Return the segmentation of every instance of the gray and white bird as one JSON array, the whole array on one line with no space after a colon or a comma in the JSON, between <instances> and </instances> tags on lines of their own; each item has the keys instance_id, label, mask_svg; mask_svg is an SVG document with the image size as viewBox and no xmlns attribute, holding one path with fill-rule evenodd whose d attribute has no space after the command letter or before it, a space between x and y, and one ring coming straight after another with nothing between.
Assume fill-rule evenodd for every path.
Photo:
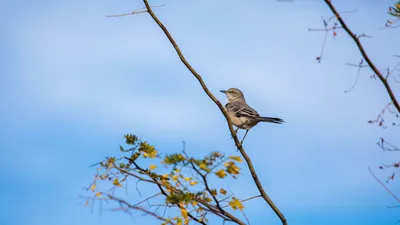
<instances>
[{"instance_id":1,"label":"gray and white bird","mask_svg":"<svg viewBox=\"0 0 400 225\"><path fill-rule=\"evenodd\" d=\"M284 123L283 119L272 117L261 117L257 112L257 111L252 108L247 104L243 94L239 89L235 88L231 88L227 90L222 90L220 91L226 95L228 99L228 103L224 106L233 124L237 127L236 132L240 129L246 129L246 132L241 142L243 142L249 130L260 122L266 122L280 124Z\"/></svg>"}]
</instances>

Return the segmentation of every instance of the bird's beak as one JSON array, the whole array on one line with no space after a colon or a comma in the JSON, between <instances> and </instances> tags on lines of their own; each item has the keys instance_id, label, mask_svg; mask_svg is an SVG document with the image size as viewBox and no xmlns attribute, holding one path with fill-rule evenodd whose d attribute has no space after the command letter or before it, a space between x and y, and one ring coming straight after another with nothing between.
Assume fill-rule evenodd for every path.
<instances>
[{"instance_id":1,"label":"bird's beak","mask_svg":"<svg viewBox=\"0 0 400 225\"><path fill-rule=\"evenodd\" d=\"M226 94L226 90L220 90L220 92L224 93L225 94Z\"/></svg>"}]
</instances>

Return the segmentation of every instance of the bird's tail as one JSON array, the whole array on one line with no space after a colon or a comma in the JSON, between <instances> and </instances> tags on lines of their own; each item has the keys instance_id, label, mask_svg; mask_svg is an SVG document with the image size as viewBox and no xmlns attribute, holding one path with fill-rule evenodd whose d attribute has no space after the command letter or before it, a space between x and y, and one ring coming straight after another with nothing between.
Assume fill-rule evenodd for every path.
<instances>
[{"instance_id":1,"label":"bird's tail","mask_svg":"<svg viewBox=\"0 0 400 225\"><path fill-rule=\"evenodd\" d=\"M259 121L263 122L267 122L272 123L281 124L285 122L283 119L272 117L259 117L259 119L258 117Z\"/></svg>"}]
</instances>

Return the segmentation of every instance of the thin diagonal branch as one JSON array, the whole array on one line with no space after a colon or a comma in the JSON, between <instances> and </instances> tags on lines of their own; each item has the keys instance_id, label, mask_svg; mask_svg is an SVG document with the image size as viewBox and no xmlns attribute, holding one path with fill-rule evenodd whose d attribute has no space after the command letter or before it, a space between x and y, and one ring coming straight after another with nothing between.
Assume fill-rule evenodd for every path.
<instances>
[{"instance_id":1,"label":"thin diagonal branch","mask_svg":"<svg viewBox=\"0 0 400 225\"><path fill-rule=\"evenodd\" d=\"M156 185L157 185L160 190L160 191L163 195L167 197L169 196L162 187L162 183L161 185L155 178L152 178L152 179ZM206 223L205 222L198 219L194 216L191 213L187 212L187 215L192 219L198 223L203 224L201 225L206 225ZM148 173L142 168L134 161L130 159L129 159L135 166L136 168L146 174ZM178 208L182 209L181 205L177 204L175 204Z\"/></svg>"},{"instance_id":2,"label":"thin diagonal branch","mask_svg":"<svg viewBox=\"0 0 400 225\"><path fill-rule=\"evenodd\" d=\"M389 190L387 186L380 181L372 171L370 168L368 168L370 172L372 175L385 190L395 199L399 202L400 202L400 200L394 193Z\"/></svg>"},{"instance_id":3,"label":"thin diagonal branch","mask_svg":"<svg viewBox=\"0 0 400 225\"><path fill-rule=\"evenodd\" d=\"M209 187L206 177L206 176L199 171L194 164L192 160L190 160L190 163L192 167L196 172L202 179L204 183L205 187L208 192L212 197L214 200L216 204L218 209L222 212L225 211L221 208L220 203L218 200L213 194L210 188Z\"/></svg>"},{"instance_id":4,"label":"thin diagonal branch","mask_svg":"<svg viewBox=\"0 0 400 225\"><path fill-rule=\"evenodd\" d=\"M109 194L107 194L107 197L112 200L116 201L127 206L128 207L136 210L141 211L158 219L159 220L161 220L167 222L168 224L175 225L175 223L171 222L157 214L143 208L136 205L132 205L125 201L126 200L121 199Z\"/></svg>"},{"instance_id":5,"label":"thin diagonal branch","mask_svg":"<svg viewBox=\"0 0 400 225\"><path fill-rule=\"evenodd\" d=\"M235 132L230 119L222 104L218 100L210 91L206 85L202 78L192 66L191 66L183 55L177 44L167 29L163 24L156 16L152 10L147 0L143 0L144 3L149 14L152 18L162 30L169 40L175 49L175 50L182 62L187 68L195 77L203 88L203 90L208 96L218 107L225 118L234 141L238 149L246 161L249 169L251 173L253 179L260 193L264 199L269 205L280 219L283 225L287 224L286 218L284 216L273 202L266 193L260 182L252 163L249 157L243 148L242 145L238 139Z\"/></svg>"},{"instance_id":6,"label":"thin diagonal branch","mask_svg":"<svg viewBox=\"0 0 400 225\"><path fill-rule=\"evenodd\" d=\"M325 2L336 17L339 22L343 28L355 42L360 52L364 59L368 64L373 71L378 77L384 86L390 98L398 112L400 112L400 105L395 96L387 80L377 68L373 62L371 61L364 48L359 39L349 28L342 18L339 13L333 5L331 0L324 0Z\"/></svg>"}]
</instances>

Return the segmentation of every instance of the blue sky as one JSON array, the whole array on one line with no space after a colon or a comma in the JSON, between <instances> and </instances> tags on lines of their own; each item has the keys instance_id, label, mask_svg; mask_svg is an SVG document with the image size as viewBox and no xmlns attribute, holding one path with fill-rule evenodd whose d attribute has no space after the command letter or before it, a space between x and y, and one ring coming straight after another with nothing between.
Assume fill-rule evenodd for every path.
<instances>
[{"instance_id":1,"label":"blue sky","mask_svg":"<svg viewBox=\"0 0 400 225\"><path fill-rule=\"evenodd\" d=\"M114 212L93 212L79 204L77 197L92 180L95 169L89 166L106 156L116 154L125 133L134 133L155 145L161 153L180 151L182 141L186 141L189 154L200 156L210 151L222 151L228 154L237 154L224 120L218 109L205 95L197 82L181 63L165 37L147 14L118 18L105 18L106 15L130 12L143 6L141 1L44 1L6 0L1 10L0 59L1 71L0 81L2 162L1 164L0 223L9 225L24 224L36 225L93 224L159 224L137 213L134 219L122 213ZM314 224L395 224L400 218L397 209L384 208L397 204L379 185L368 172L368 167L377 168L378 164L397 162L399 154L395 152L381 152L375 144L380 137L395 141L399 131L393 128L381 129L369 123L390 100L378 81L369 78L372 73L364 68L355 90L345 94L356 78L356 68L345 66L346 62L358 63L360 56L355 46L344 31L339 30L336 40L329 35L321 65L314 60L321 50L324 33L309 32L307 28L322 28L321 16L331 17L328 7L319 1L302 1L287 3L272 1L155 1L151 4L167 4L155 11L171 32L189 61L202 76L212 92L224 103L226 99L218 90L234 87L240 88L245 94L247 101L263 116L278 116L288 121L284 126L261 124L250 131L245 143L245 149L251 157L265 189L293 225ZM350 2L335 0L338 11L357 9L359 11L344 16L352 31L374 36L362 40L373 61L382 69L398 63L392 54L399 54L399 29L380 29L388 18L386 10L395 1L359 0ZM256 200L245 205L253 224L279 224L278 220L262 201ZM256 192L247 172L229 187L239 196L244 197ZM399 181L387 185L393 190L399 190ZM383 180L390 173L374 170ZM398 84L394 91L400 96Z\"/></svg>"}]
</instances>

